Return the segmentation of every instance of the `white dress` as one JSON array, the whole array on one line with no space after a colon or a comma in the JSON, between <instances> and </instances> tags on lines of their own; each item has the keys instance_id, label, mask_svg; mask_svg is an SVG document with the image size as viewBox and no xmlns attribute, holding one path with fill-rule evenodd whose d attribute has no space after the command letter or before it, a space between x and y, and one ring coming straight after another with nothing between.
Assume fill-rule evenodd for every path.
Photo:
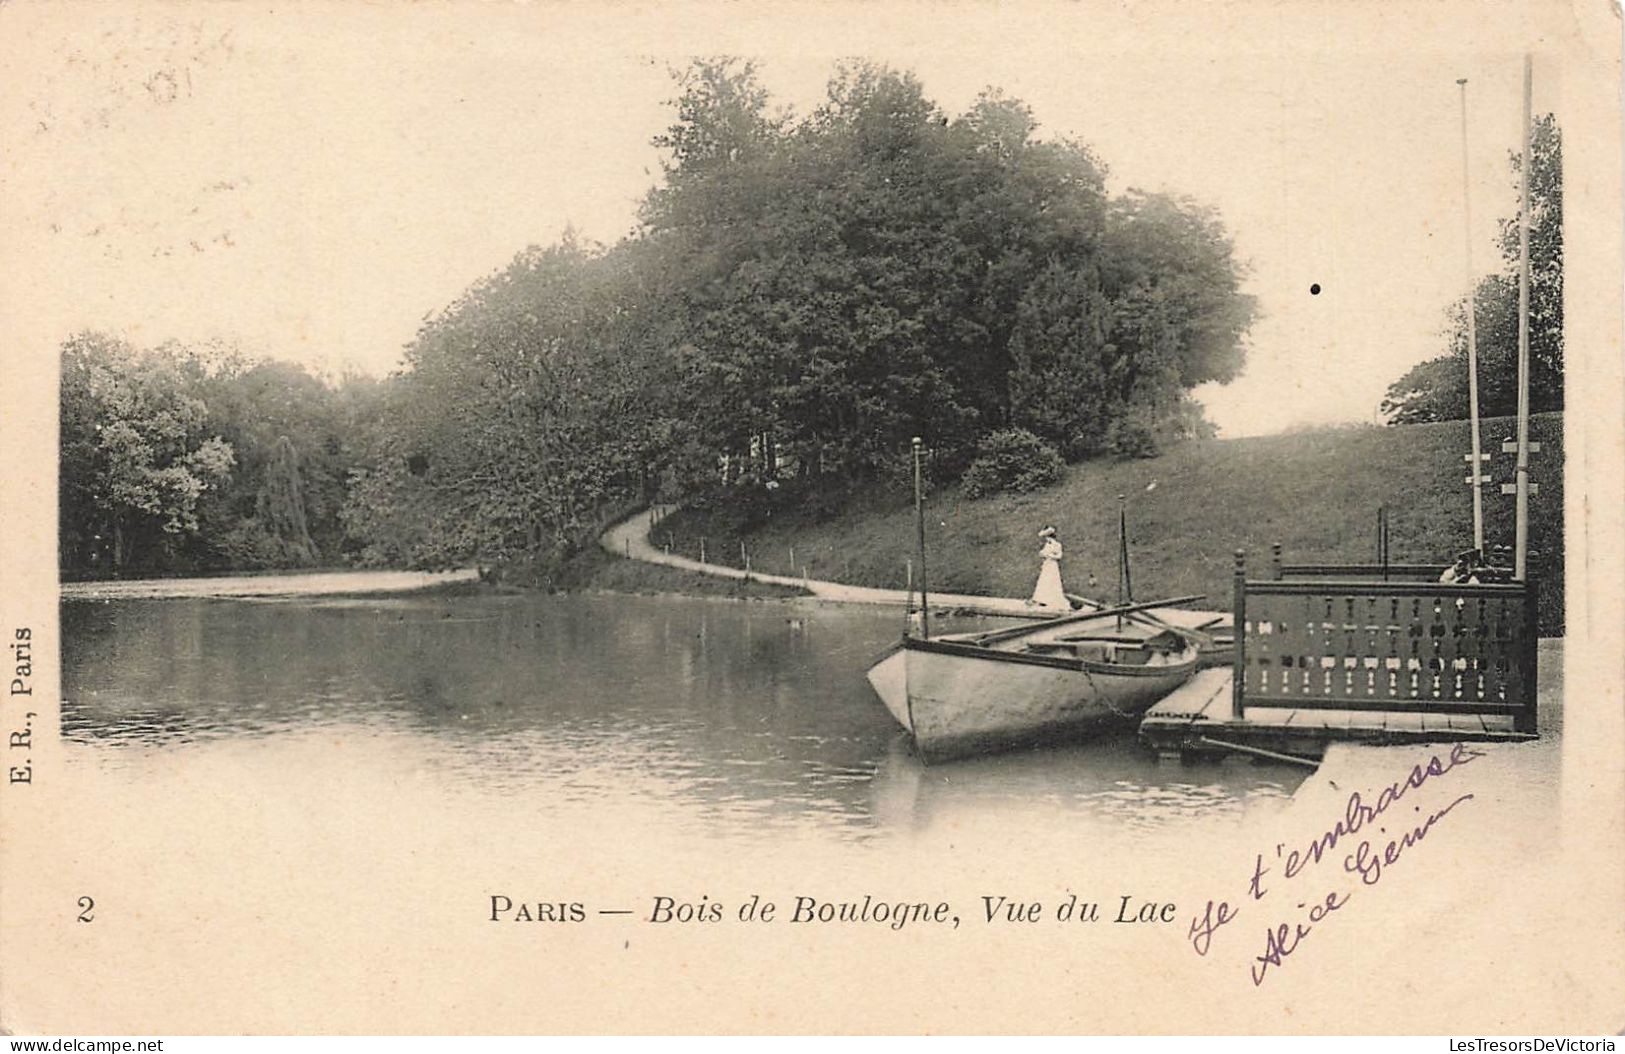
<instances>
[{"instance_id":1,"label":"white dress","mask_svg":"<svg viewBox=\"0 0 1625 1054\"><path fill-rule=\"evenodd\" d=\"M1058 540L1051 538L1046 540L1041 550L1042 564L1031 600L1036 605L1066 610L1070 610L1070 605L1063 588L1059 567L1063 552L1062 547Z\"/></svg>"}]
</instances>

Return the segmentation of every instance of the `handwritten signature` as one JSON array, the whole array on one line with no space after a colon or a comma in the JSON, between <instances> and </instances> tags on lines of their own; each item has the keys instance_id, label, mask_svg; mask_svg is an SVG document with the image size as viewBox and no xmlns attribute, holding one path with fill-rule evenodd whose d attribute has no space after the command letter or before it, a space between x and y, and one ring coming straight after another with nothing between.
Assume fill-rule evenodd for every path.
<instances>
[{"instance_id":1,"label":"handwritten signature","mask_svg":"<svg viewBox=\"0 0 1625 1054\"><path fill-rule=\"evenodd\" d=\"M1423 841L1438 822L1475 795L1467 792L1430 813L1412 828L1383 843L1381 836L1358 836L1413 790L1487 755L1462 742L1454 745L1444 761L1435 754L1425 765L1417 764L1402 778L1382 788L1373 800L1358 791L1350 793L1341 817L1307 844L1289 848L1285 842L1275 845L1270 867L1263 852L1257 854L1241 907L1211 900L1189 926L1188 937L1196 954L1206 956L1218 931L1241 915L1243 907L1263 900L1271 893L1265 877L1280 873L1272 882L1289 881L1330 857L1341 843L1346 850L1341 860L1342 874L1358 878L1360 886L1377 886L1388 868L1398 864L1406 851ZM1263 953L1252 958L1249 969L1255 986L1261 985L1273 967L1279 969L1317 925L1349 903L1358 885L1352 888L1331 889L1322 896L1297 903L1298 909L1308 909L1298 920L1272 923L1266 927Z\"/></svg>"}]
</instances>

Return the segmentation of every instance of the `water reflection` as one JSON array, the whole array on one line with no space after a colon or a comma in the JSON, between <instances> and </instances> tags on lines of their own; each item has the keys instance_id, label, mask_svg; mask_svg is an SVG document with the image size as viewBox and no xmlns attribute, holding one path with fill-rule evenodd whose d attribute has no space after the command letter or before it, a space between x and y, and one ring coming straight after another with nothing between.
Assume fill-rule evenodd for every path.
<instances>
[{"instance_id":1,"label":"water reflection","mask_svg":"<svg viewBox=\"0 0 1625 1054\"><path fill-rule=\"evenodd\" d=\"M1127 734L1067 749L1021 753L925 769L862 678L867 663L901 630L897 613L786 602L739 603L677 598L513 597L245 600L140 600L64 603L63 730L69 741L132 764L171 764L175 754L209 741L297 735L308 751L406 750L435 782L579 808L631 793L653 816L706 829L837 831L858 836L877 830L916 830L967 817L1038 813L1054 822L1098 823L1125 833L1166 829L1281 803L1297 784L1299 773L1252 765L1160 766Z\"/></svg>"}]
</instances>

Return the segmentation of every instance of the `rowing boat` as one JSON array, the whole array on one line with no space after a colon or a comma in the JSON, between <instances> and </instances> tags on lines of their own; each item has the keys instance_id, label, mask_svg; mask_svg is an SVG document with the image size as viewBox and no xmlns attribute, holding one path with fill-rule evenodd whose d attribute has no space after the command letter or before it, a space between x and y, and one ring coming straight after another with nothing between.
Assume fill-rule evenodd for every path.
<instances>
[{"instance_id":1,"label":"rowing boat","mask_svg":"<svg viewBox=\"0 0 1625 1054\"><path fill-rule=\"evenodd\" d=\"M1145 615L1104 612L1079 614L993 632L902 638L868 669L868 680L897 721L910 733L920 755L929 762L1028 745L1062 742L1115 723L1128 723L1191 677L1201 661L1200 641L1190 632Z\"/></svg>"}]
</instances>

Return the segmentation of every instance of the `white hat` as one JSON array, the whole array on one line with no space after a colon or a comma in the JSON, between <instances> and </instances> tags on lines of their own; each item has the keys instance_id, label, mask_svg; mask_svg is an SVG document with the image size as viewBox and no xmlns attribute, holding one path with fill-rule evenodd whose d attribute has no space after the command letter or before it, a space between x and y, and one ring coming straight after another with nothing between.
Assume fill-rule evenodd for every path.
<instances>
[{"instance_id":1,"label":"white hat","mask_svg":"<svg viewBox=\"0 0 1625 1054\"><path fill-rule=\"evenodd\" d=\"M1057 533L1055 528L1052 526L1045 526L1039 533L1039 537L1053 537Z\"/></svg>"}]
</instances>

